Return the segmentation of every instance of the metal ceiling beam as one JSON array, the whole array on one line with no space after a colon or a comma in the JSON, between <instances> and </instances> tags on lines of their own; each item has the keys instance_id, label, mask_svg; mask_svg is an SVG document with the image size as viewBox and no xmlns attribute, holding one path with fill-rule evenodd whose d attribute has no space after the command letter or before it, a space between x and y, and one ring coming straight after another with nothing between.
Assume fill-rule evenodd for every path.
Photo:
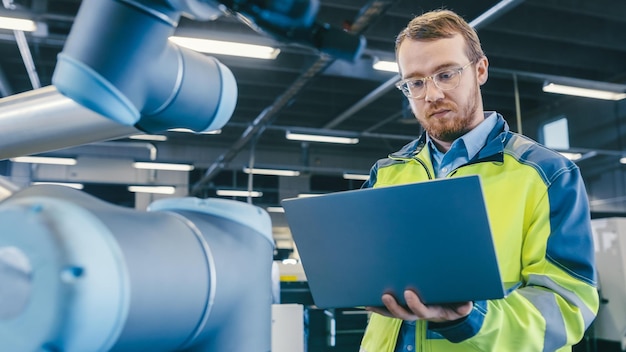
<instances>
[{"instance_id":1,"label":"metal ceiling beam","mask_svg":"<svg viewBox=\"0 0 626 352\"><path fill-rule=\"evenodd\" d=\"M33 89L37 89L41 87L40 81L28 43L25 35L23 31L15 30L14 33L19 50Z\"/></svg>"}]
</instances>

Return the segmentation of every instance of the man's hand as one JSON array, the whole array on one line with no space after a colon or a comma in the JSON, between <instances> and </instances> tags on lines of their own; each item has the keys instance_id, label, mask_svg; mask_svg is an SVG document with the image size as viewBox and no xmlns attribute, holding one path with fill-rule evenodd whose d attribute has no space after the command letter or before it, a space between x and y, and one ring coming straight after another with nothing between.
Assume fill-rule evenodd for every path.
<instances>
[{"instance_id":1,"label":"man's hand","mask_svg":"<svg viewBox=\"0 0 626 352\"><path fill-rule=\"evenodd\" d=\"M444 322L457 320L469 315L473 307L473 302L466 302L450 305L424 305L418 297L416 293L410 290L405 290L404 295L407 306L401 306L393 296L389 294L385 294L381 297L386 308L378 307L366 307L367 310L383 315L409 321L421 320L425 320L433 322Z\"/></svg>"}]
</instances>

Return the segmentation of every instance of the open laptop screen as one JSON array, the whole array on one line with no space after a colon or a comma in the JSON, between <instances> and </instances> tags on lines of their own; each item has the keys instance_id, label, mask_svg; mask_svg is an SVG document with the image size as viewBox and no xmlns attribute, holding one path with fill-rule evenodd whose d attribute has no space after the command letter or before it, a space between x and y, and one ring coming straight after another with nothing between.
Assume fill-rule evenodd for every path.
<instances>
[{"instance_id":1,"label":"open laptop screen","mask_svg":"<svg viewBox=\"0 0 626 352\"><path fill-rule=\"evenodd\" d=\"M321 308L367 306L380 306L382 293L392 293L402 304L404 289L413 289L427 305L500 298L506 294L501 280L479 177L465 176L387 187L340 192L315 197L286 199L282 202L288 223L304 269L315 304Z\"/></svg>"}]
</instances>

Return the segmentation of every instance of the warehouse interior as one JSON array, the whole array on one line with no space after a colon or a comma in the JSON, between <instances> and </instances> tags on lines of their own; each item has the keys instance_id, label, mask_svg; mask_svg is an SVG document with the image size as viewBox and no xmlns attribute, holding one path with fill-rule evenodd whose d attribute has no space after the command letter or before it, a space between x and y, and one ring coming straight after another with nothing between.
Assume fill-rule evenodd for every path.
<instances>
[{"instance_id":1,"label":"warehouse interior","mask_svg":"<svg viewBox=\"0 0 626 352\"><path fill-rule=\"evenodd\" d=\"M52 135L60 127L41 124L49 110L44 106L29 106L37 115L36 123L11 127L1 120L13 122L14 102L38 90L51 88L58 60L82 5L99 0L4 0L0 16L30 19L37 25L33 31L0 29L0 124L5 130L0 140L0 175L19 190L35 183L61 183L75 185L83 192L111 204L141 211L156 201L177 197L217 198L245 202L267 210L271 220L271 236L276 245L275 258L298 258L280 202L304 194L320 194L359 189L372 164L419 136L422 131L402 94L393 86L400 79L393 69L395 36L413 16L442 7L459 13L477 30L489 62L489 79L482 89L485 110L501 112L512 129L572 157L583 173L593 219L620 218L626 215L625 139L626 135L626 3L607 0L476 0L417 1L409 0L320 0L313 23L307 23L299 33L252 25L232 7L243 2L197 1L215 7L220 15L200 19L182 15L173 35L272 47L270 58L263 59L216 53L202 53L218 60L232 72L238 89L233 114L220 129L209 131L124 129L117 137L106 136L83 140L69 133L49 144L40 143L39 135ZM604 226L597 239L603 246L616 248L602 265L611 268L618 262L623 270L600 275L615 282L617 298L606 298L606 310L618 312L602 327L600 347L592 329L578 347L579 351L626 351L626 284L626 258L621 257L620 221ZM361 337L364 315L311 309L308 313L308 351L354 351ZM543 91L549 83L612 91L612 100L558 94ZM302 292L301 272L282 265L291 281L283 283L285 297L306 306L312 303ZM350 144L341 144L287 139L289 133L342 137ZM68 166L20 161L23 156L53 157L74 160ZM138 168L137 162L183 165L184 171ZM167 194L130 191L129 186L165 186ZM128 54L114 44L108 46L103 62ZM391 71L377 69L374 65L391 61ZM120 24L112 22L100 30L105 33ZM135 72L129 69L122 74L132 82ZM250 169L266 170L265 174L251 173ZM20 143L12 142L11 135L21 137ZM235 190L239 195L222 195ZM65 120L59 115L54 124Z\"/></svg>"}]
</instances>

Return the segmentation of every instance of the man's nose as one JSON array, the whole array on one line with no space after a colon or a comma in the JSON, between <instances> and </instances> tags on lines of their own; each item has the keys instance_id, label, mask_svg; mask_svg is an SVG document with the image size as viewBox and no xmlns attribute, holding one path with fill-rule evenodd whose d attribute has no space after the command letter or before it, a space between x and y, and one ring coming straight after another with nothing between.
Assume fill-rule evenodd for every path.
<instances>
[{"instance_id":1,"label":"man's nose","mask_svg":"<svg viewBox=\"0 0 626 352\"><path fill-rule=\"evenodd\" d=\"M444 95L442 90L435 84L433 79L431 78L429 79L428 79L424 82L425 86L425 93L424 97L425 101L429 102L433 102L438 100L443 99Z\"/></svg>"}]
</instances>

